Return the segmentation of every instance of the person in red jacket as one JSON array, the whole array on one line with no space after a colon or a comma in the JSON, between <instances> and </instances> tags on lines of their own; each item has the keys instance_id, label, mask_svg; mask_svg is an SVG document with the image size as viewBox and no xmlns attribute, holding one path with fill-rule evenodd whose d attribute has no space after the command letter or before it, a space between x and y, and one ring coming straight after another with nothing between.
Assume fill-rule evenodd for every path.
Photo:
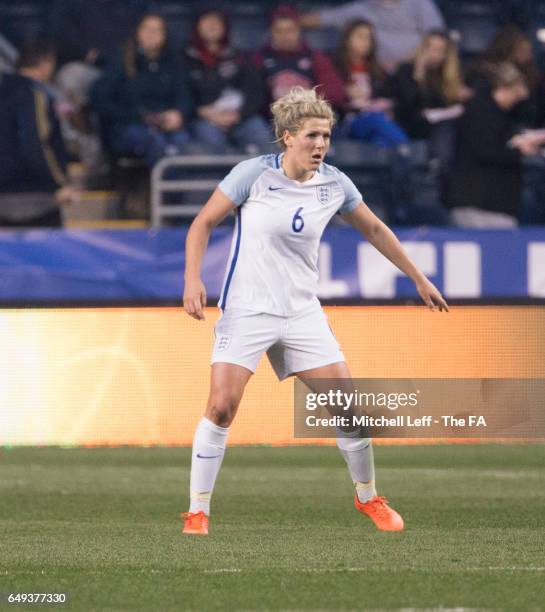
<instances>
[{"instance_id":1,"label":"person in red jacket","mask_svg":"<svg viewBox=\"0 0 545 612\"><path fill-rule=\"evenodd\" d=\"M337 73L330 59L324 54L309 47L303 40L299 23L300 17L296 9L286 5L281 5L272 12L270 24L270 40L263 48L254 55L254 61L261 72L266 85L269 102L278 100L295 86L302 86L305 90L317 86L318 92L336 108L342 107L345 102L344 84Z\"/></svg>"}]
</instances>

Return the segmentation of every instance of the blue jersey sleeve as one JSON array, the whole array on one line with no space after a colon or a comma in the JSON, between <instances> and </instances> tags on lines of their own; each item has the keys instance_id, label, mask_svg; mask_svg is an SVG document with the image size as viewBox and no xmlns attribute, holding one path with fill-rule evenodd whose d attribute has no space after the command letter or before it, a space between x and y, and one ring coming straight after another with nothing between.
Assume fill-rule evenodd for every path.
<instances>
[{"instance_id":1,"label":"blue jersey sleeve","mask_svg":"<svg viewBox=\"0 0 545 612\"><path fill-rule=\"evenodd\" d=\"M253 185L261 174L265 171L267 166L264 164L262 158L258 157L243 161L237 164L221 182L218 187L224 194L238 206L244 203L248 198Z\"/></svg>"},{"instance_id":2,"label":"blue jersey sleeve","mask_svg":"<svg viewBox=\"0 0 545 612\"><path fill-rule=\"evenodd\" d=\"M356 208L363 200L362 195L351 180L346 174L339 172L338 179L344 191L345 195L344 203L342 205L339 209L339 214L345 214L350 212Z\"/></svg>"}]
</instances>

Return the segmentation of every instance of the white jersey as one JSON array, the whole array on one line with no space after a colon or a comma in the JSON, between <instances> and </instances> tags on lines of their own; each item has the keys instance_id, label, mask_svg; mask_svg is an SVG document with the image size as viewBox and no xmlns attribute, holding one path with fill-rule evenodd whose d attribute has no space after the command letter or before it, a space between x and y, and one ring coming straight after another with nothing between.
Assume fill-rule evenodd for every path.
<instances>
[{"instance_id":1,"label":"white jersey","mask_svg":"<svg viewBox=\"0 0 545 612\"><path fill-rule=\"evenodd\" d=\"M237 205L236 225L219 303L221 309L239 309L284 316L294 315L313 305L320 305L317 298L318 272L317 264L319 243L326 226L335 213L346 213L355 209L362 201L362 196L349 178L335 167L322 163L311 179L301 182L287 178L281 166L281 154L272 154L246 160L236 165L219 185L219 189Z\"/></svg>"}]
</instances>

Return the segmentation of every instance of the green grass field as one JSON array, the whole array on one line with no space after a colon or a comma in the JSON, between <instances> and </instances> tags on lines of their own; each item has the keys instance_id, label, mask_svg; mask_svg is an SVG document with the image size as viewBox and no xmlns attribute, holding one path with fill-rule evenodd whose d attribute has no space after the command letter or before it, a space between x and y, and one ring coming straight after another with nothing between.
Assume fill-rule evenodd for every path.
<instances>
[{"instance_id":1,"label":"green grass field","mask_svg":"<svg viewBox=\"0 0 545 612\"><path fill-rule=\"evenodd\" d=\"M178 512L186 509L190 449L156 448L84 449L28 448L0 449L0 593L21 592L69 592L69 602L61 608L79 610L298 610L500 609L510 611L545 610L545 445L509 445L376 447L378 488L405 517L407 527L404 533L381 533L352 507L352 487L345 467L335 448L229 448L214 497L211 533L208 537L181 536ZM15 605L2 604L2 609L16 609Z\"/></svg>"}]
</instances>

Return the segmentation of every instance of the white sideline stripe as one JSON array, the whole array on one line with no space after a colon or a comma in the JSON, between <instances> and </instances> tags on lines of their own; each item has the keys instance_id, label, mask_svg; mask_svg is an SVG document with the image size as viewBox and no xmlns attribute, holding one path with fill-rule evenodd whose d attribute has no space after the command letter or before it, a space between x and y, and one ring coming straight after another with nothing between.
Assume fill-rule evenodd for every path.
<instances>
[{"instance_id":1,"label":"white sideline stripe","mask_svg":"<svg viewBox=\"0 0 545 612\"><path fill-rule=\"evenodd\" d=\"M365 571L369 568L357 567L349 567L345 568L334 568L330 569L324 568L297 568L290 570L295 572L314 573L321 573L344 572L356 572ZM217 569L202 570L204 574L227 573L240 573L244 571L249 571L251 572L255 570L244 570L240 568L219 568Z\"/></svg>"},{"instance_id":2,"label":"white sideline stripe","mask_svg":"<svg viewBox=\"0 0 545 612\"><path fill-rule=\"evenodd\" d=\"M326 573L337 572L335 573L344 572L359 572L368 571L370 568L358 567L347 567L343 568L333 568L329 569L325 568L297 568L292 571L298 572L311 573Z\"/></svg>"},{"instance_id":3,"label":"white sideline stripe","mask_svg":"<svg viewBox=\"0 0 545 612\"><path fill-rule=\"evenodd\" d=\"M397 612L485 612L490 609L484 608L466 608L462 607L452 608L446 608L441 607L437 608L402 608Z\"/></svg>"},{"instance_id":4,"label":"white sideline stripe","mask_svg":"<svg viewBox=\"0 0 545 612\"><path fill-rule=\"evenodd\" d=\"M303 573L330 573L353 572L365 572L371 568L359 567L346 567L344 568L296 568L289 571ZM483 567L461 568L457 571L520 571L545 572L545 567L522 567L518 566L502 567L492 567ZM256 571L251 569L231 568L219 568L213 569L201 570L205 574L234 573L251 572ZM0 575L6 575L22 573L28 573L23 572L0 570ZM173 573L164 570L150 569L151 574ZM40 574L44 575L45 571L41 570ZM426 570L416 569L417 572ZM143 569L141 573L146 573ZM463 610L457 608L455 610Z\"/></svg>"},{"instance_id":5,"label":"white sideline stripe","mask_svg":"<svg viewBox=\"0 0 545 612\"><path fill-rule=\"evenodd\" d=\"M481 568L486 569L490 571L526 571L543 572L545 571L545 567L534 567L530 566L526 567L514 566L507 567L495 567ZM474 569L480 569L479 567Z\"/></svg>"},{"instance_id":6,"label":"white sideline stripe","mask_svg":"<svg viewBox=\"0 0 545 612\"><path fill-rule=\"evenodd\" d=\"M467 568L461 567L454 570L462 571L526 571L541 572L545 571L545 567L527 566L529 567L515 566L498 567L492 566L487 567L475 567ZM334 568L330 569L324 568L298 568L291 571L297 572L314 572L319 573L342 572L352 572L367 571L373 568L357 567L348 567L344 568ZM424 571L429 571L427 570L418 568L413 570L417 572ZM453 570L453 568L449 568L449 572ZM447 571L446 570L439 570L441 571Z\"/></svg>"},{"instance_id":7,"label":"white sideline stripe","mask_svg":"<svg viewBox=\"0 0 545 612\"><path fill-rule=\"evenodd\" d=\"M526 567L518 566L510 566L502 567L491 566L487 567L479 567L457 568L453 571L520 571L545 572L545 567L531 566ZM342 568L294 568L289 571L304 573L331 573L354 572L364 572L373 568L359 567L344 567ZM255 571L250 569L232 568L219 568L217 569L202 570L205 574L228 573L240 573L244 571ZM414 569L418 572L428 570L418 569ZM451 567L449 571L454 570Z\"/></svg>"}]
</instances>

